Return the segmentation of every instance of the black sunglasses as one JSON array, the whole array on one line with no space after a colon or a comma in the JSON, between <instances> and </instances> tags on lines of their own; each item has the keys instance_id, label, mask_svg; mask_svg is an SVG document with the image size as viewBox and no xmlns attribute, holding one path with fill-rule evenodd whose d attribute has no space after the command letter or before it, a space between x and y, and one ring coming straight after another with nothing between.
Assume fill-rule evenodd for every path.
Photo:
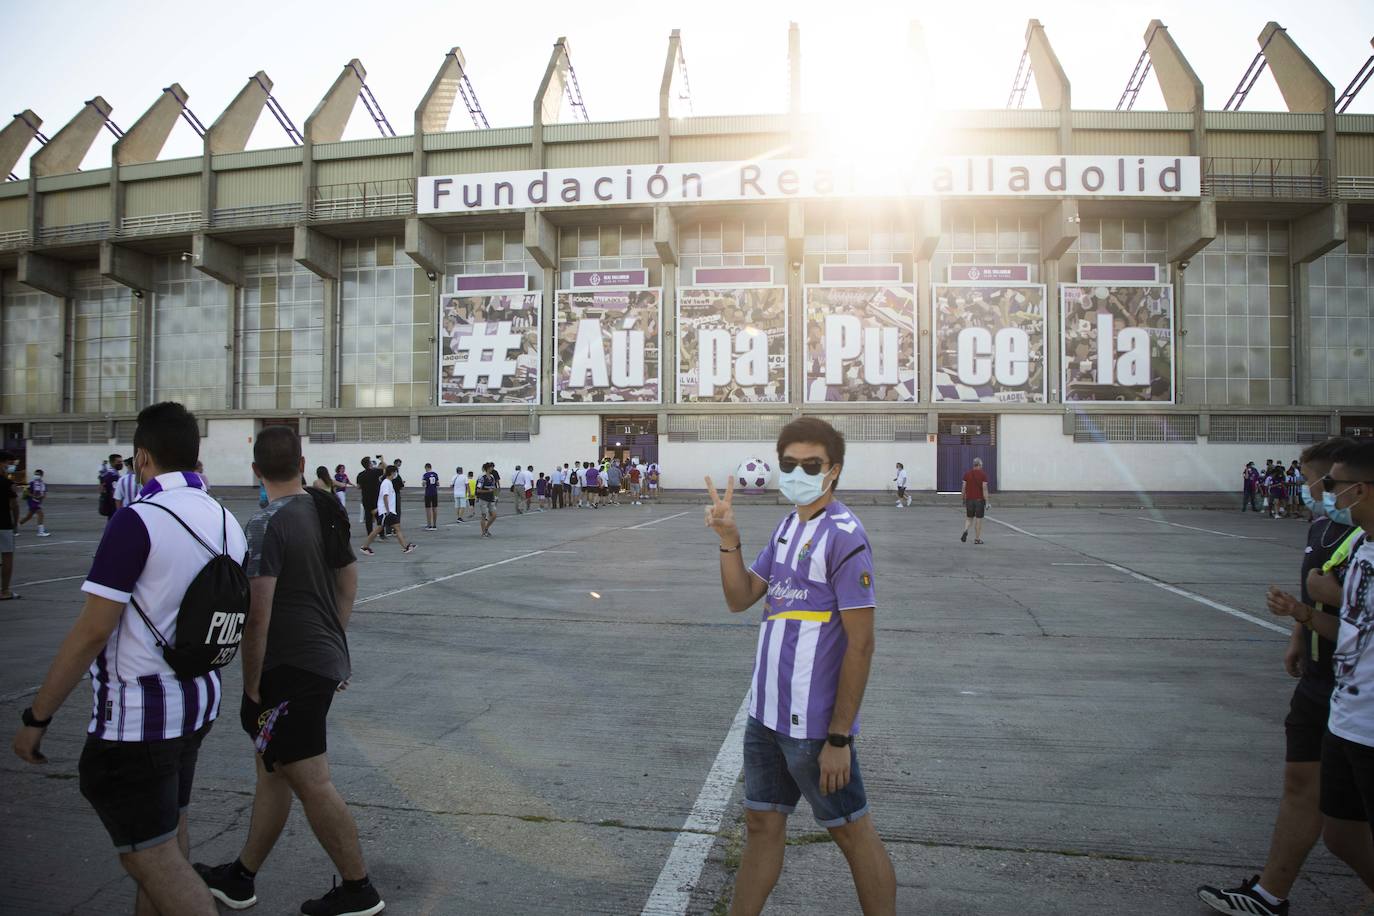
<instances>
[{"instance_id":1,"label":"black sunglasses","mask_svg":"<svg viewBox=\"0 0 1374 916\"><path fill-rule=\"evenodd\" d=\"M1337 485L1346 484L1374 484L1374 481L1368 480L1338 480L1328 474L1321 478L1321 482L1326 492L1334 492Z\"/></svg>"},{"instance_id":2,"label":"black sunglasses","mask_svg":"<svg viewBox=\"0 0 1374 916\"><path fill-rule=\"evenodd\" d=\"M821 473L827 463L825 459L817 458L810 458L799 461L793 458L784 457L779 459L779 467L782 472L789 473L796 469L799 465L808 476L815 476Z\"/></svg>"}]
</instances>

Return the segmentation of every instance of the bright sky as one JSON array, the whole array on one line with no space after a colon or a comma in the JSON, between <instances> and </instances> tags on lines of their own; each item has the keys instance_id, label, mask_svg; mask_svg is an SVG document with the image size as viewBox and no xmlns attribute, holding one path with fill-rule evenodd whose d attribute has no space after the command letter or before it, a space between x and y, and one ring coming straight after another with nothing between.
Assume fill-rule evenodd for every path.
<instances>
[{"instance_id":1,"label":"bright sky","mask_svg":"<svg viewBox=\"0 0 1374 916\"><path fill-rule=\"evenodd\" d=\"M335 0L327 4L286 0L238 0L201 15L202 3L134 0L118 5L79 0L0 0L7 39L0 65L0 109L5 116L31 107L51 137L97 93L113 106L112 120L126 130L174 80L187 89L190 107L208 127L258 68L275 81L274 94L299 128L350 57L363 61L370 86L398 134L410 134L413 111L450 46L462 47L474 88L493 127L529 125L533 98L555 38L566 34L588 111L594 121L655 117L667 39L673 27L682 31L695 115L781 112L787 105L787 33L789 20L801 25L804 107L855 124L876 124L927 108L1003 108L1024 43L1027 15L1041 19L1071 81L1077 109L1114 109L1137 60L1150 18L1162 19L1206 86L1208 109L1221 109L1258 49L1256 37L1268 19L1281 23L1340 93L1373 51L1374 3L1364 0L1159 0L1152 4L1103 0L1045 0L1032 6L1023 2L756 2L697 0L679 5L535 0L496 2ZM907 71L909 21L919 17L937 79L937 99L905 99L898 87ZM1284 105L1267 71L1248 97L1244 110L1283 110ZM187 124L178 123L161 158L200 155L200 141ZM264 111L248 147L265 148L288 145L280 126ZM349 123L346 140L379 135L361 103ZM88 169L107 166L112 137L103 131L83 164ZM1136 110L1164 108L1152 75L1137 101ZM1373 80L1349 111L1374 112ZM450 122L451 130L471 127L461 103ZM1032 88L1025 105L1039 104ZM27 175L27 156L15 171Z\"/></svg>"}]
</instances>

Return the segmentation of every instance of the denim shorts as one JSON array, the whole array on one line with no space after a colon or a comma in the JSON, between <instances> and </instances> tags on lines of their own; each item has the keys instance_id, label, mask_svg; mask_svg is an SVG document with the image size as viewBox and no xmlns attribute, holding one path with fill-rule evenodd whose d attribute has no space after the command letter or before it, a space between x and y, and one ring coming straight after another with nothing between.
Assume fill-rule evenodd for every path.
<instances>
[{"instance_id":1,"label":"denim shorts","mask_svg":"<svg viewBox=\"0 0 1374 916\"><path fill-rule=\"evenodd\" d=\"M826 743L824 739L799 739L780 734L750 716L745 732L744 747L745 808L758 811L776 811L791 815L801 796L805 795L819 824L826 828L838 827L856 821L870 812L854 744L850 746L851 764L850 781L844 788L828 795L821 795L819 755Z\"/></svg>"}]
</instances>

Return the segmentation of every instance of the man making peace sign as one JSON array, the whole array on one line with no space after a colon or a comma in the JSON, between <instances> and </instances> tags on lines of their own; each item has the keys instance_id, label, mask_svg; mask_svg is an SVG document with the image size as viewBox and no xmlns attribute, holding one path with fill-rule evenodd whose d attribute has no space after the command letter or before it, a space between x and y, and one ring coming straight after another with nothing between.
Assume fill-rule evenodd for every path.
<instances>
[{"instance_id":1,"label":"man making peace sign","mask_svg":"<svg viewBox=\"0 0 1374 916\"><path fill-rule=\"evenodd\" d=\"M781 492L796 508L778 525L752 565L746 569L733 508L733 478L720 498L710 478L705 479L712 502L705 510L705 522L720 538L720 571L726 603L732 612L742 612L767 595L748 702L749 719L743 740L747 837L730 912L734 916L759 914L782 869L787 817L804 794L818 822L828 830L848 860L863 911L870 916L895 913L895 872L872 821L854 744L874 647L874 591L872 552L860 520L833 496L844 460L844 436L815 417L803 417L784 426L777 443Z\"/></svg>"}]
</instances>

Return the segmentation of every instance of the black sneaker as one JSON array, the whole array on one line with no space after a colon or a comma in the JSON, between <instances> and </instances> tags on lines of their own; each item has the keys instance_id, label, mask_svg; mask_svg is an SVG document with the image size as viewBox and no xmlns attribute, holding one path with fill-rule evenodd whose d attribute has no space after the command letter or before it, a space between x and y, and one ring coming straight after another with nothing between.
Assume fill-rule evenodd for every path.
<instances>
[{"instance_id":1,"label":"black sneaker","mask_svg":"<svg viewBox=\"0 0 1374 916\"><path fill-rule=\"evenodd\" d=\"M1250 916L1287 916L1290 904L1285 900L1276 905L1268 903L1255 889L1260 877L1256 875L1232 890L1203 885L1197 889L1198 898L1218 912L1246 914Z\"/></svg>"},{"instance_id":2,"label":"black sneaker","mask_svg":"<svg viewBox=\"0 0 1374 916\"><path fill-rule=\"evenodd\" d=\"M968 532L964 531L960 538L961 542L966 542L968 537Z\"/></svg>"},{"instance_id":3,"label":"black sneaker","mask_svg":"<svg viewBox=\"0 0 1374 916\"><path fill-rule=\"evenodd\" d=\"M242 877L236 861L216 866L208 866L201 863L194 863L193 868L206 884L211 894L217 901L234 910L248 909L257 903L253 878Z\"/></svg>"},{"instance_id":4,"label":"black sneaker","mask_svg":"<svg viewBox=\"0 0 1374 916\"><path fill-rule=\"evenodd\" d=\"M361 889L351 890L337 884L321 898L307 901L301 905L301 913L305 916L372 916L383 911L386 905L375 888L371 883Z\"/></svg>"}]
</instances>

